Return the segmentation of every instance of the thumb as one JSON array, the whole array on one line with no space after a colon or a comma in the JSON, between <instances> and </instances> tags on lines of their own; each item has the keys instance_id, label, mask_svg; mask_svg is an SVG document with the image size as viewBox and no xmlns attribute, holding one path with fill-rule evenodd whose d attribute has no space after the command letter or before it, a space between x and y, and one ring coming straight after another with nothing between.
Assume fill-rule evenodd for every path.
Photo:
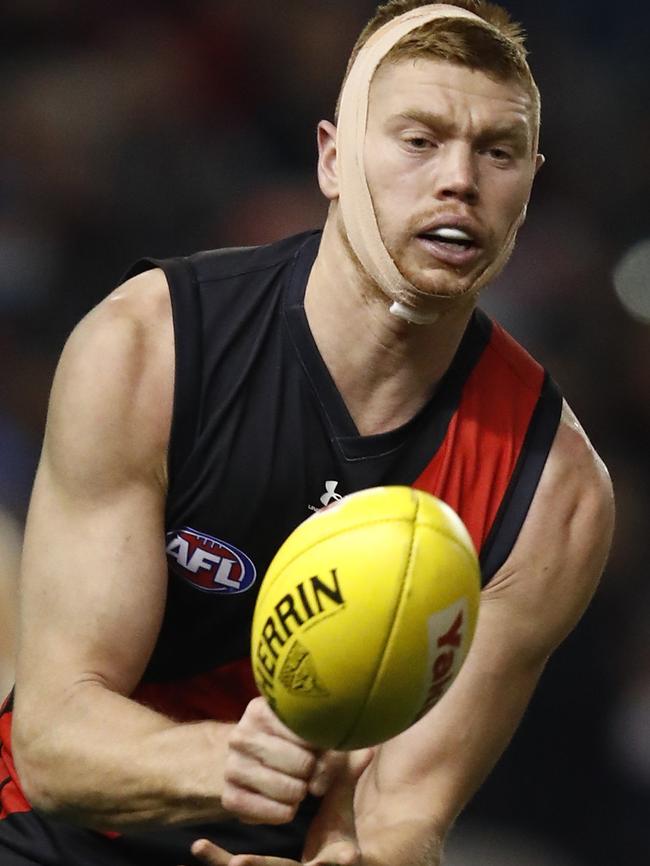
<instances>
[{"instance_id":1,"label":"thumb","mask_svg":"<svg viewBox=\"0 0 650 866\"><path fill-rule=\"evenodd\" d=\"M343 763L331 784L311 825L305 845L305 858L310 866L325 866L325 864L342 864L349 866L360 862L361 857L356 837L354 817L354 795L357 781L369 763L374 753L371 748L347 753Z\"/></svg>"},{"instance_id":2,"label":"thumb","mask_svg":"<svg viewBox=\"0 0 650 866\"><path fill-rule=\"evenodd\" d=\"M306 862L304 866L360 866L361 862L361 852L357 843L350 840L339 840L325 844L314 858Z\"/></svg>"},{"instance_id":3,"label":"thumb","mask_svg":"<svg viewBox=\"0 0 650 866\"><path fill-rule=\"evenodd\" d=\"M356 782L370 763L375 753L376 749L372 748L367 748L354 751L349 753L348 771L351 777Z\"/></svg>"},{"instance_id":4,"label":"thumb","mask_svg":"<svg viewBox=\"0 0 650 866\"><path fill-rule=\"evenodd\" d=\"M356 782L370 762L374 753L373 749L369 748L348 752L326 751L319 758L309 784L309 792L316 796L323 796L332 785L340 784L345 781L353 787Z\"/></svg>"}]
</instances>

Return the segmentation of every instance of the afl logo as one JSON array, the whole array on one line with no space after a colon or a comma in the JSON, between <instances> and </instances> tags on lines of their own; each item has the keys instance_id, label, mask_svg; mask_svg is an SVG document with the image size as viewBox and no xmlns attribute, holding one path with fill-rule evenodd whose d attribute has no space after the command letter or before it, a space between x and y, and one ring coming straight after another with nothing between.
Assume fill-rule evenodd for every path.
<instances>
[{"instance_id":1,"label":"afl logo","mask_svg":"<svg viewBox=\"0 0 650 866\"><path fill-rule=\"evenodd\" d=\"M172 571L183 578L201 591L228 594L237 594L245 591L252 586L256 578L256 568L248 556L230 544L188 528L167 533L167 542L166 551L169 565Z\"/></svg>"}]
</instances>

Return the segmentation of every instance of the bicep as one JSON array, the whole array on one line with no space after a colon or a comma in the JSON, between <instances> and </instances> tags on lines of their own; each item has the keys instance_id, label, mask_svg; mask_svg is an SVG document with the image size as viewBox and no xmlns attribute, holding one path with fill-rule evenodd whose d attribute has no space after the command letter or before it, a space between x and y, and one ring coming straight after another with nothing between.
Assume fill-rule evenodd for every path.
<instances>
[{"instance_id":1,"label":"bicep","mask_svg":"<svg viewBox=\"0 0 650 866\"><path fill-rule=\"evenodd\" d=\"M137 482L105 499L75 497L55 475L48 459L44 455L35 485L25 539L21 577L21 598L18 677L32 680L39 690L50 686L66 687L83 678L97 678L124 694L135 686L152 649L162 615L165 586L164 539L159 498L153 489Z\"/></svg>"},{"instance_id":2,"label":"bicep","mask_svg":"<svg viewBox=\"0 0 650 866\"><path fill-rule=\"evenodd\" d=\"M561 425L528 515L511 555L483 592L482 606L496 607L510 623L512 644L533 658L548 656L576 625L596 590L605 565L612 538L614 517L613 494L608 474L602 462L591 446L570 409L565 404Z\"/></svg>"}]
</instances>

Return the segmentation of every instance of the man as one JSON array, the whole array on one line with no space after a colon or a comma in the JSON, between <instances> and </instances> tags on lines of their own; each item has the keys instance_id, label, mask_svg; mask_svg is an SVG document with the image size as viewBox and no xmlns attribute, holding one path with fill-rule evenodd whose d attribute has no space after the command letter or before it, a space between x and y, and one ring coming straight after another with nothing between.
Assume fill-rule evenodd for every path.
<instances>
[{"instance_id":1,"label":"man","mask_svg":"<svg viewBox=\"0 0 650 866\"><path fill-rule=\"evenodd\" d=\"M581 616L602 570L611 538L613 511L609 477L576 420L540 367L506 334L475 309L478 292L505 264L523 219L535 173L544 161L537 149L540 104L518 31L499 7L473 0L446 5L393 0L380 9L356 47L340 101L338 126L319 124L319 183L331 205L325 229L254 250L217 251L154 266L146 264L81 323L65 348L54 383L45 442L27 526L16 693L0 720L4 761L0 850L6 866L172 863L196 861L223 866L291 866L302 856L314 864L438 864L445 832L509 743L549 655ZM324 498L383 483L410 483L439 495L461 514L480 552L485 581L479 626L466 664L443 700L412 728L370 753L319 755L277 721L252 686L247 644L256 580L287 533Z\"/></svg>"}]
</instances>

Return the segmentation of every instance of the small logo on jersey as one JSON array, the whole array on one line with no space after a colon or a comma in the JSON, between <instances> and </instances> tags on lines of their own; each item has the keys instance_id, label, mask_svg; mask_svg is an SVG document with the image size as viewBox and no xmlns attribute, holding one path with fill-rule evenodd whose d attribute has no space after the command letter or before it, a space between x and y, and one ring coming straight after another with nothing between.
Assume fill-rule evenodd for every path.
<instances>
[{"instance_id":1,"label":"small logo on jersey","mask_svg":"<svg viewBox=\"0 0 650 866\"><path fill-rule=\"evenodd\" d=\"M256 567L247 555L228 543L189 528L168 532L166 551L170 568L200 591L227 594L237 594L248 590L256 580Z\"/></svg>"},{"instance_id":2,"label":"small logo on jersey","mask_svg":"<svg viewBox=\"0 0 650 866\"><path fill-rule=\"evenodd\" d=\"M335 481L325 481L325 493L320 498L321 503L325 507L329 506L332 502L341 500L342 496L335 492L339 482Z\"/></svg>"},{"instance_id":3,"label":"small logo on jersey","mask_svg":"<svg viewBox=\"0 0 650 866\"><path fill-rule=\"evenodd\" d=\"M340 501L343 497L342 495L336 492L339 482L334 480L329 480L325 482L325 492L321 495L320 500L323 509L334 503ZM309 504L308 510L314 512L321 510L321 508Z\"/></svg>"}]
</instances>

